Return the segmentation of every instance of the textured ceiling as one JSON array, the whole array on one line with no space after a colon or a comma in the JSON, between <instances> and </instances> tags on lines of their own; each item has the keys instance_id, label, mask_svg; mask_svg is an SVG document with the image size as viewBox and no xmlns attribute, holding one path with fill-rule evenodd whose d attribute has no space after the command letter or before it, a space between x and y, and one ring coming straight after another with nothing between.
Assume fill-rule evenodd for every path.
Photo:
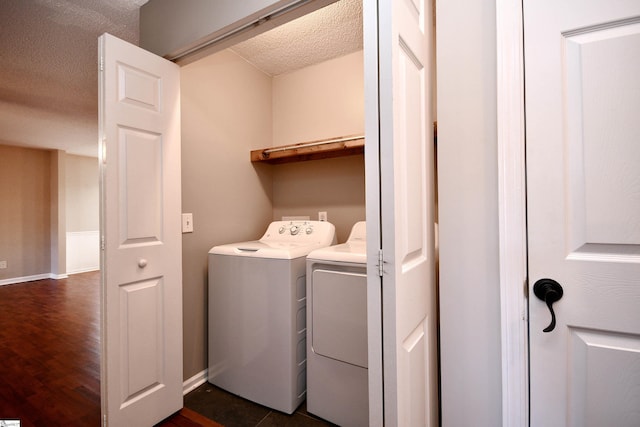
<instances>
[{"instance_id":1,"label":"textured ceiling","mask_svg":"<svg viewBox=\"0 0 640 427\"><path fill-rule=\"evenodd\" d=\"M337 57L362 49L362 0L342 0L234 46L231 49L245 58L259 69L272 76L278 75Z\"/></svg>"},{"instance_id":2,"label":"textured ceiling","mask_svg":"<svg viewBox=\"0 0 640 427\"><path fill-rule=\"evenodd\" d=\"M0 142L7 144L64 149L74 154L97 155L97 108L98 102L97 65L98 35L108 32L137 45L139 36L139 7L148 0L1 0L0 7Z\"/></svg>"},{"instance_id":3,"label":"textured ceiling","mask_svg":"<svg viewBox=\"0 0 640 427\"><path fill-rule=\"evenodd\" d=\"M73 154L95 156L97 152L97 107L98 103L97 38L105 31L134 44L139 44L139 7L148 0L0 0L0 144L21 145L43 148L61 149ZM362 48L362 21L361 0L343 0L316 12L237 45L233 49L265 73L276 75L349 53Z\"/></svg>"}]
</instances>

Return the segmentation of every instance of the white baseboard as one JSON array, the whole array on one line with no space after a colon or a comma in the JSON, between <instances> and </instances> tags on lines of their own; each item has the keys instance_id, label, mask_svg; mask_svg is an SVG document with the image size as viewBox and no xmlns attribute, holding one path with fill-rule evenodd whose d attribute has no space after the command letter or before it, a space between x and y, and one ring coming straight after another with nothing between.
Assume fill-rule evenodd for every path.
<instances>
[{"instance_id":1,"label":"white baseboard","mask_svg":"<svg viewBox=\"0 0 640 427\"><path fill-rule=\"evenodd\" d=\"M53 279L57 280L67 278L67 274L61 274L46 273L42 274L27 276L17 277L5 279L0 279L0 286L26 282L41 280L46 279Z\"/></svg>"},{"instance_id":2,"label":"white baseboard","mask_svg":"<svg viewBox=\"0 0 640 427\"><path fill-rule=\"evenodd\" d=\"M198 387L203 384L207 381L207 368L188 379L183 383L183 396L194 390Z\"/></svg>"},{"instance_id":3,"label":"white baseboard","mask_svg":"<svg viewBox=\"0 0 640 427\"><path fill-rule=\"evenodd\" d=\"M100 270L99 266L97 267L92 267L84 269L79 270L71 271L68 272L68 275L72 275L89 272L94 271L98 271Z\"/></svg>"}]
</instances>

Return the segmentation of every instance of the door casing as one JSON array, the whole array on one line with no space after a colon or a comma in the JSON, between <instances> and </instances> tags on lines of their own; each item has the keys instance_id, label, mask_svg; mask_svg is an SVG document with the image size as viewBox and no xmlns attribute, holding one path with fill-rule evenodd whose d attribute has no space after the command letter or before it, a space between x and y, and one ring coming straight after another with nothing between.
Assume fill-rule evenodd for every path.
<instances>
[{"instance_id":1,"label":"door casing","mask_svg":"<svg viewBox=\"0 0 640 427\"><path fill-rule=\"evenodd\" d=\"M499 262L501 307L502 416L503 425L527 427L529 422L528 324L527 271L525 154L523 18L522 3L518 0L496 0L497 106L498 188Z\"/></svg>"}]
</instances>

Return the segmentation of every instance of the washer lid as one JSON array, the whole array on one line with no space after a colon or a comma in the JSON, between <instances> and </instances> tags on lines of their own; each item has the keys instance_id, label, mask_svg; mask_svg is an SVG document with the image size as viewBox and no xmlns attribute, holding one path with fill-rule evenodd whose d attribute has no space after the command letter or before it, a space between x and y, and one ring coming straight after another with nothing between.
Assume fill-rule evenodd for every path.
<instances>
[{"instance_id":1,"label":"washer lid","mask_svg":"<svg viewBox=\"0 0 640 427\"><path fill-rule=\"evenodd\" d=\"M237 256L263 258L292 259L306 256L312 251L319 248L328 246L335 243L335 228L333 224L327 222L313 221L274 221L268 227L264 235L258 240L226 244L213 247L208 254L232 255Z\"/></svg>"},{"instance_id":2,"label":"washer lid","mask_svg":"<svg viewBox=\"0 0 640 427\"><path fill-rule=\"evenodd\" d=\"M293 259L306 256L312 251L321 247L322 245L318 243L310 243L274 242L249 241L222 245L213 247L208 254L227 255L246 257L280 259Z\"/></svg>"}]
</instances>

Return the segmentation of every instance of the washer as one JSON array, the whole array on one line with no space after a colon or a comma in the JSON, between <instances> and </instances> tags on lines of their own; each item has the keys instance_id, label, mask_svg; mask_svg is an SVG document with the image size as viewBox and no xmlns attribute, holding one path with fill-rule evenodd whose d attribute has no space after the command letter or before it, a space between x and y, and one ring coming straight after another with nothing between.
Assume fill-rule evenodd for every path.
<instances>
[{"instance_id":1,"label":"washer","mask_svg":"<svg viewBox=\"0 0 640 427\"><path fill-rule=\"evenodd\" d=\"M366 264L366 225L363 221L355 224L346 243L312 251L307 258L307 297L308 301L307 320L307 411L340 426L368 426L368 357L367 334L367 287Z\"/></svg>"},{"instance_id":2,"label":"washer","mask_svg":"<svg viewBox=\"0 0 640 427\"><path fill-rule=\"evenodd\" d=\"M216 246L209 251L209 336L208 381L234 394L279 411L291 414L305 398L306 390L306 257L312 250L335 244L335 228L330 222L308 221L274 221L259 240Z\"/></svg>"}]
</instances>

